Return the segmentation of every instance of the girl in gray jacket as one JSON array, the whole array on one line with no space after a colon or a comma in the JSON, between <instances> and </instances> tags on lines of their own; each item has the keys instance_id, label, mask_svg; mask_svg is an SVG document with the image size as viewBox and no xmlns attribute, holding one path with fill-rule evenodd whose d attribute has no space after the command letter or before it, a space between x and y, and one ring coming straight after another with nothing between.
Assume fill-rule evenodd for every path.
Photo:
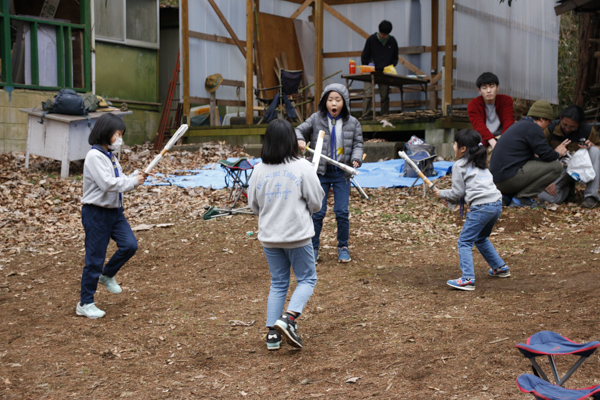
<instances>
[{"instance_id":1,"label":"girl in gray jacket","mask_svg":"<svg viewBox=\"0 0 600 400\"><path fill-rule=\"evenodd\" d=\"M76 314L94 319L105 316L105 312L97 308L93 302L98 283L103 284L111 293L121 293L121 289L114 277L119 270L135 253L138 247L136 239L123 213L122 197L124 192L132 190L143 183L147 175L136 171L131 176L125 176L118 160L112 153L122 145L122 137L126 128L122 118L112 114L105 114L99 118L93 128L88 141L92 148L87 154L84 162L82 208L82 222L85 232L85 266L83 270L81 282L81 298L76 308ZM108 244L111 238L116 242L118 249L108 262L104 264Z\"/></svg>"},{"instance_id":2,"label":"girl in gray jacket","mask_svg":"<svg viewBox=\"0 0 600 400\"><path fill-rule=\"evenodd\" d=\"M326 134L323 143L322 154L347 165L357 168L362 164L363 148L363 139L361 126L359 121L350 115L349 93L345 86L340 84L331 84L326 87L321 97L317 112L313 114L303 123L296 128L298 143L301 148L306 147L306 141L310 140L310 145L314 150L319 132L323 130ZM332 188L334 199L334 210L337 222L338 262L347 262L351 260L348 248L349 232L349 213L348 208L351 185L349 180L351 176L335 166L327 164L322 158L318 168L318 176L325 194L320 211L313 214L313 219L315 234L312 241L315 258L317 261L322 225L327 209L327 199L330 188Z\"/></svg>"}]
</instances>

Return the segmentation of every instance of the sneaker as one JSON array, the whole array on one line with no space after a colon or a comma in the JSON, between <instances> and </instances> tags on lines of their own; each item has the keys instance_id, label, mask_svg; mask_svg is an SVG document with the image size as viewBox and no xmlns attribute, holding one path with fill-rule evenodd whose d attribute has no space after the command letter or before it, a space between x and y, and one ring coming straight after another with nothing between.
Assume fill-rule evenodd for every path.
<instances>
[{"instance_id":1,"label":"sneaker","mask_svg":"<svg viewBox=\"0 0 600 400\"><path fill-rule=\"evenodd\" d=\"M114 277L110 277L102 275L99 278L99 283L105 286L107 290L111 292L111 293L118 294L122 292L121 288L116 281Z\"/></svg>"},{"instance_id":2,"label":"sneaker","mask_svg":"<svg viewBox=\"0 0 600 400\"><path fill-rule=\"evenodd\" d=\"M81 303L78 303L76 309L76 314L79 316L84 316L93 319L104 317L106 313L96 307L94 303L86 304L82 306Z\"/></svg>"},{"instance_id":3,"label":"sneaker","mask_svg":"<svg viewBox=\"0 0 600 400\"><path fill-rule=\"evenodd\" d=\"M586 197L582 203L581 202L581 207L591 209L596 207L597 205L597 201L592 197Z\"/></svg>"},{"instance_id":4,"label":"sneaker","mask_svg":"<svg viewBox=\"0 0 600 400\"><path fill-rule=\"evenodd\" d=\"M278 332L271 328L267 334L266 339L267 348L269 351L278 350L280 349L281 341L281 336Z\"/></svg>"},{"instance_id":5,"label":"sneaker","mask_svg":"<svg viewBox=\"0 0 600 400\"><path fill-rule=\"evenodd\" d=\"M459 279L452 280L448 280L447 283L450 286L456 289L470 291L475 290L475 280L474 278L470 279L458 278Z\"/></svg>"},{"instance_id":6,"label":"sneaker","mask_svg":"<svg viewBox=\"0 0 600 400\"><path fill-rule=\"evenodd\" d=\"M281 336L285 337L287 342L293 347L300 349L303 347L302 341L297 331L297 323L287 315L284 315L277 320L274 326L274 328Z\"/></svg>"},{"instance_id":7,"label":"sneaker","mask_svg":"<svg viewBox=\"0 0 600 400\"><path fill-rule=\"evenodd\" d=\"M503 195L502 198L502 205L503 207L507 207L510 206L511 203L513 198L512 197L507 195Z\"/></svg>"},{"instance_id":8,"label":"sneaker","mask_svg":"<svg viewBox=\"0 0 600 400\"><path fill-rule=\"evenodd\" d=\"M314 258L315 264L316 264L318 260L319 254L318 248L314 249Z\"/></svg>"},{"instance_id":9,"label":"sneaker","mask_svg":"<svg viewBox=\"0 0 600 400\"><path fill-rule=\"evenodd\" d=\"M544 208L544 206L538 203L534 200L530 198L524 197L513 197L511 203L510 202L510 207L527 207L532 208L539 207Z\"/></svg>"},{"instance_id":10,"label":"sneaker","mask_svg":"<svg viewBox=\"0 0 600 400\"><path fill-rule=\"evenodd\" d=\"M499 268L493 269L490 268L488 272L490 276L503 278L510 277L510 273L509 268L507 265L503 265L505 266Z\"/></svg>"},{"instance_id":11,"label":"sneaker","mask_svg":"<svg viewBox=\"0 0 600 400\"><path fill-rule=\"evenodd\" d=\"M347 247L340 247L342 248L338 248L338 262L346 263L351 261L349 250Z\"/></svg>"}]
</instances>

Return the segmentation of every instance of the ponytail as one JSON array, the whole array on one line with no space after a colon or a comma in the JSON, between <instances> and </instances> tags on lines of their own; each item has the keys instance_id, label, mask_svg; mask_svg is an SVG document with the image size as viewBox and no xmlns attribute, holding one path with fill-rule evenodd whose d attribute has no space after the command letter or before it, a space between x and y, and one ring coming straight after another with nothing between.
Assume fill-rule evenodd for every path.
<instances>
[{"instance_id":1,"label":"ponytail","mask_svg":"<svg viewBox=\"0 0 600 400\"><path fill-rule=\"evenodd\" d=\"M470 129L459 130L455 136L455 140L457 143L458 147L467 147L462 157L467 159L467 164L472 164L476 167L482 169L487 169L487 148L481 144L481 136L477 131Z\"/></svg>"}]
</instances>

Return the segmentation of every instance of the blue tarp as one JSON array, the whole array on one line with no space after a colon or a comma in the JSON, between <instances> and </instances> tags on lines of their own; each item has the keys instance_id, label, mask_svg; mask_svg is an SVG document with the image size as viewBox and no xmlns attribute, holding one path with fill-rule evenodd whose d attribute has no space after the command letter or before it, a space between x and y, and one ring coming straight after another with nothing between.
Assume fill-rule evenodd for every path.
<instances>
[{"instance_id":1,"label":"blue tarp","mask_svg":"<svg viewBox=\"0 0 600 400\"><path fill-rule=\"evenodd\" d=\"M399 159L373 163L364 163L359 170L359 174L354 177L359 185L364 188L395 187L410 187L416 179L402 176L404 164L404 160ZM210 164L199 170L193 170L179 171L187 175L179 176L174 175L165 177L159 174L156 175L163 180L156 182L149 180L143 184L151 186L172 185L187 188L202 187L216 189L226 188L225 181L226 172L218 165L213 170L214 164ZM438 162L434 162L434 168L438 175L428 178L431 180L437 179L445 175L450 174L454 162L442 161ZM248 160L253 164L260 163L260 159ZM416 186L420 185L424 182L419 178L415 185ZM228 161L234 161L238 158L229 158Z\"/></svg>"}]
</instances>

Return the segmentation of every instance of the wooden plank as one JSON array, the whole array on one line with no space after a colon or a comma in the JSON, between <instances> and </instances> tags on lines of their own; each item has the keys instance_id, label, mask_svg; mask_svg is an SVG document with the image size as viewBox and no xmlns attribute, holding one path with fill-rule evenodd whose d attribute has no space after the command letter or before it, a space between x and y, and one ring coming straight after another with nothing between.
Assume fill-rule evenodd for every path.
<instances>
[{"instance_id":1,"label":"wooden plank","mask_svg":"<svg viewBox=\"0 0 600 400\"><path fill-rule=\"evenodd\" d=\"M556 16L558 16L574 9L581 6L591 2L593 0L571 0L569 1L561 4L554 7Z\"/></svg>"},{"instance_id":2,"label":"wooden plank","mask_svg":"<svg viewBox=\"0 0 600 400\"><path fill-rule=\"evenodd\" d=\"M246 86L246 99L245 104L249 105L253 104L253 94L252 90L253 82L253 42L249 39L253 37L254 23L254 19L253 0L246 0L246 35L247 39L246 54L246 82L248 83ZM246 124L249 125L253 123L253 112L249 112L249 107L247 107L246 118Z\"/></svg>"},{"instance_id":3,"label":"wooden plank","mask_svg":"<svg viewBox=\"0 0 600 400\"><path fill-rule=\"evenodd\" d=\"M445 52L446 48L445 45L438 45L437 48L438 52ZM432 46L426 46L425 48L425 52L431 52L432 50ZM453 51L456 51L457 49L457 45L453 45ZM438 16L439 18L439 15Z\"/></svg>"},{"instance_id":4,"label":"wooden plank","mask_svg":"<svg viewBox=\"0 0 600 400\"><path fill-rule=\"evenodd\" d=\"M452 45L453 47L454 25L454 0L446 0L446 28L445 43L446 47L444 67L445 71L444 76L444 97L442 100L442 111L443 115L447 116L451 115L452 101L453 93L452 89L453 71L453 67L452 63L453 57L449 56L453 54Z\"/></svg>"},{"instance_id":5,"label":"wooden plank","mask_svg":"<svg viewBox=\"0 0 600 400\"><path fill-rule=\"evenodd\" d=\"M430 49L431 53L431 73L432 75L437 73L439 60L438 56L439 46L439 0L431 0L431 6L432 10L431 19L431 24L432 28L431 32L432 40ZM438 101L437 91L435 91L429 96L430 103L429 107L433 110L437 109ZM430 85L435 85L437 81L433 82L437 75L431 79ZM438 81L441 78L441 74L437 74L439 75Z\"/></svg>"},{"instance_id":6,"label":"wooden plank","mask_svg":"<svg viewBox=\"0 0 600 400\"><path fill-rule=\"evenodd\" d=\"M327 0L328 5L342 5L351 4L368 3L372 3L384 1L390 1L388 0ZM304 0L285 0L285 1L298 4L302 4Z\"/></svg>"},{"instance_id":7,"label":"wooden plank","mask_svg":"<svg viewBox=\"0 0 600 400\"><path fill-rule=\"evenodd\" d=\"M347 51L345 52L335 52L323 53L323 58L340 58L355 57L359 57L362 55L362 51Z\"/></svg>"},{"instance_id":8,"label":"wooden plank","mask_svg":"<svg viewBox=\"0 0 600 400\"><path fill-rule=\"evenodd\" d=\"M364 38L368 39L370 35L365 31L356 25L326 3L321 0L324 9L343 23L360 35Z\"/></svg>"},{"instance_id":9,"label":"wooden plank","mask_svg":"<svg viewBox=\"0 0 600 400\"><path fill-rule=\"evenodd\" d=\"M294 19L298 17L314 0L305 0L303 4L289 17L292 19Z\"/></svg>"},{"instance_id":10,"label":"wooden plank","mask_svg":"<svg viewBox=\"0 0 600 400\"><path fill-rule=\"evenodd\" d=\"M324 0L315 0L314 14L315 38L315 69L314 74L315 83L314 89L315 99L318 99L323 90L323 59L322 55L323 45L323 18ZM313 104L314 108L314 112L318 112L318 101L314 101Z\"/></svg>"},{"instance_id":11,"label":"wooden plank","mask_svg":"<svg viewBox=\"0 0 600 400\"><path fill-rule=\"evenodd\" d=\"M289 70L288 65L286 52L281 52L281 65L283 69L288 70Z\"/></svg>"},{"instance_id":12,"label":"wooden plank","mask_svg":"<svg viewBox=\"0 0 600 400\"><path fill-rule=\"evenodd\" d=\"M398 50L399 54L418 54L423 53L427 50L425 46L408 46L406 47L399 47Z\"/></svg>"},{"instance_id":13,"label":"wooden plank","mask_svg":"<svg viewBox=\"0 0 600 400\"><path fill-rule=\"evenodd\" d=\"M429 83L431 85L435 85L442 77L442 72L440 72L434 76Z\"/></svg>"},{"instance_id":14,"label":"wooden plank","mask_svg":"<svg viewBox=\"0 0 600 400\"><path fill-rule=\"evenodd\" d=\"M452 62L452 68L455 69L457 68L457 61L456 57L453 57ZM442 56L442 64L445 65L446 63L446 55Z\"/></svg>"},{"instance_id":15,"label":"wooden plank","mask_svg":"<svg viewBox=\"0 0 600 400\"><path fill-rule=\"evenodd\" d=\"M245 87L245 83L244 81L225 79L224 78L221 84L221 85L226 86L241 87Z\"/></svg>"},{"instance_id":16,"label":"wooden plank","mask_svg":"<svg viewBox=\"0 0 600 400\"><path fill-rule=\"evenodd\" d=\"M229 33L239 49L244 57L246 57L246 51L237 37L237 36L220 10L214 1L215 0L208 0L210 4Z\"/></svg>"},{"instance_id":17,"label":"wooden plank","mask_svg":"<svg viewBox=\"0 0 600 400\"><path fill-rule=\"evenodd\" d=\"M189 117L190 115L190 78L189 47L189 11L188 0L180 0L181 12L181 26L182 38L181 61L181 67L183 83L183 123L190 123Z\"/></svg>"},{"instance_id":18,"label":"wooden plank","mask_svg":"<svg viewBox=\"0 0 600 400\"><path fill-rule=\"evenodd\" d=\"M209 41L228 44L233 45L237 45L233 39L221 36L214 34L209 34L193 31L189 31L189 37ZM241 41L239 42L245 47L247 42Z\"/></svg>"},{"instance_id":19,"label":"wooden plank","mask_svg":"<svg viewBox=\"0 0 600 400\"><path fill-rule=\"evenodd\" d=\"M404 66L412 72L418 75L424 75L428 78L430 78L429 75L424 72L404 58L400 56L398 58L400 64Z\"/></svg>"},{"instance_id":20,"label":"wooden plank","mask_svg":"<svg viewBox=\"0 0 600 400\"><path fill-rule=\"evenodd\" d=\"M216 99L216 105L219 106L235 106L244 107L246 104L246 102L241 100L222 100ZM210 98L196 97L190 97L191 104L192 103L202 105L210 105Z\"/></svg>"}]
</instances>

